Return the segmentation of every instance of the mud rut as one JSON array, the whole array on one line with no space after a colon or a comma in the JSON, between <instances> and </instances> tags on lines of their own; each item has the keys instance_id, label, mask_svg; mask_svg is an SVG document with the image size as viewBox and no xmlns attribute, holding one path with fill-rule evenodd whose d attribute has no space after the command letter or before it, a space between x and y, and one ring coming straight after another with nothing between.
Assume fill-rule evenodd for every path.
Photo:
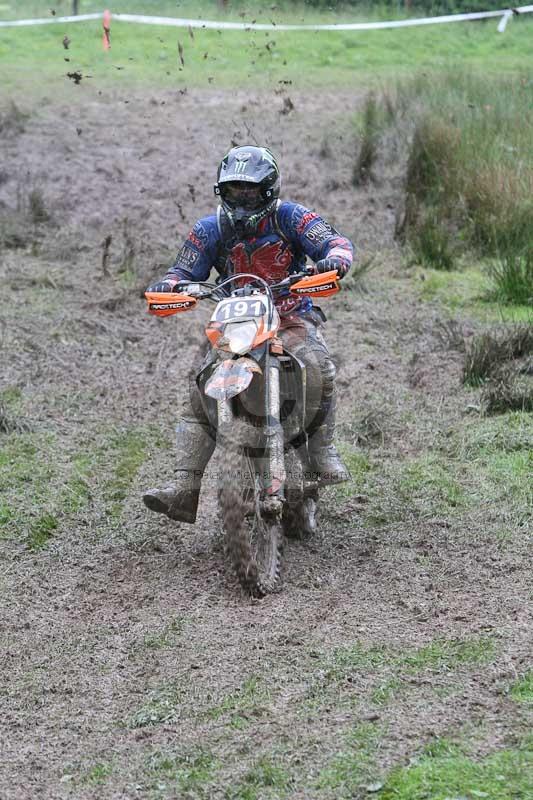
<instances>
[{"instance_id":1,"label":"mud rut","mask_svg":"<svg viewBox=\"0 0 533 800\"><path fill-rule=\"evenodd\" d=\"M2 380L23 387L25 415L34 431L50 432L60 465L102 440L104 430L154 425L161 438L132 480L117 522L99 505L107 477L96 470L89 480L94 492L86 507L64 519L44 550L29 552L21 538L0 541L1 728L0 798L222 797L262 755L279 758L295 777L285 794L294 798L335 797L335 789L316 789L316 776L343 747L344 736L358 721L374 721L381 733L376 772L404 762L432 737L463 729L470 732L479 753L504 744L525 722L500 687L513 678L528 648L527 563L520 540L502 550L491 536L490 511L486 517L431 518L414 512L382 525L365 525L365 496L323 495L320 538L308 544L287 544L284 592L257 602L245 597L226 570L216 537L215 460L203 490L198 524L189 528L149 514L139 502L140 489L171 478L173 427L188 366L202 342L201 313L165 323L146 318L139 290L167 261L195 218L212 207L213 164L230 140L267 142L279 155L285 170L284 195L321 210L365 250L379 253L377 269L366 279L366 293L350 290L329 302L327 337L339 365L340 439L347 438L355 415L377 407L386 410L386 435L373 456L381 463L415 454L461 419L469 398L460 385L460 356L443 348L434 331L438 310L420 302L401 269L392 238L400 178L387 166L376 187L355 191L349 183L354 146L349 120L342 122L324 148L325 128L310 101L291 93L295 111L283 115L283 96L274 94L265 112L257 99L208 91L121 96L81 85L58 101L32 108L23 134L3 141L8 154L0 200L13 208L18 188L39 187L53 217L36 247L2 252L2 283L8 290L2 337ZM495 638L499 657L483 669L469 665L411 680L397 699L377 708L370 697L378 682L378 669L368 665L340 684L327 687L327 654L342 646L417 648L434 640L486 636ZM214 754L218 764L209 789L160 787L147 765L156 753L195 753L200 747ZM111 233L109 277L102 275L101 242ZM154 724L139 724L139 709L163 708ZM335 98L341 108L355 109L360 97L356 94ZM322 701L310 704L319 686L325 686ZM94 769L101 764L110 766L100 781Z\"/></svg>"}]
</instances>

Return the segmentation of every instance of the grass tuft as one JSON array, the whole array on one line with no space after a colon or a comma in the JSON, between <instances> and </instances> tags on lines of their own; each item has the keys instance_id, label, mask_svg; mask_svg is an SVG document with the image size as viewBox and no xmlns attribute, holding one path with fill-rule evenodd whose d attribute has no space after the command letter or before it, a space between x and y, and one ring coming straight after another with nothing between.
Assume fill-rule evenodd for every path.
<instances>
[{"instance_id":1,"label":"grass tuft","mask_svg":"<svg viewBox=\"0 0 533 800\"><path fill-rule=\"evenodd\" d=\"M269 691L257 676L249 676L237 690L226 695L221 702L207 711L207 716L216 720L228 714L231 718L231 724L239 728L249 715L256 717L262 715L266 704L270 698Z\"/></svg>"},{"instance_id":2,"label":"grass tuft","mask_svg":"<svg viewBox=\"0 0 533 800\"><path fill-rule=\"evenodd\" d=\"M433 332L439 340L444 348L448 350L455 350L461 352L466 352L465 334L462 325L455 319L444 319L440 318L435 323Z\"/></svg>"},{"instance_id":3,"label":"grass tuft","mask_svg":"<svg viewBox=\"0 0 533 800\"><path fill-rule=\"evenodd\" d=\"M530 377L522 376L512 367L498 369L489 379L485 385L482 394L482 402L485 413L489 414L499 414L514 411L533 412L533 381Z\"/></svg>"},{"instance_id":4,"label":"grass tuft","mask_svg":"<svg viewBox=\"0 0 533 800\"><path fill-rule=\"evenodd\" d=\"M364 447L379 446L383 445L385 436L384 421L386 414L385 408L372 408L356 418L353 427L355 436L355 440L357 444Z\"/></svg>"},{"instance_id":5,"label":"grass tuft","mask_svg":"<svg viewBox=\"0 0 533 800\"><path fill-rule=\"evenodd\" d=\"M155 633L145 634L143 641L144 648L155 650L165 649L174 646L183 629L185 619L181 617L177 617L169 622L159 631Z\"/></svg>"},{"instance_id":6,"label":"grass tuft","mask_svg":"<svg viewBox=\"0 0 533 800\"><path fill-rule=\"evenodd\" d=\"M29 531L27 539L27 545L30 550L37 551L45 547L49 539L53 536L59 525L59 520L55 515L48 513L44 513L31 523L29 527Z\"/></svg>"},{"instance_id":7,"label":"grass tuft","mask_svg":"<svg viewBox=\"0 0 533 800\"><path fill-rule=\"evenodd\" d=\"M519 702L528 704L529 705L533 705L533 670L529 670L517 681L512 685L510 694L513 699Z\"/></svg>"},{"instance_id":8,"label":"grass tuft","mask_svg":"<svg viewBox=\"0 0 533 800\"><path fill-rule=\"evenodd\" d=\"M10 508L7 504L2 501L0 504L0 526L5 527L12 518L13 514ZM6 534L2 534L3 536Z\"/></svg>"},{"instance_id":9,"label":"grass tuft","mask_svg":"<svg viewBox=\"0 0 533 800\"><path fill-rule=\"evenodd\" d=\"M150 778L155 782L154 789L160 789L169 784L174 785L180 796L185 796L199 798L206 798L210 795L205 793L206 788L213 778L213 774L218 762L211 752L201 749L194 749L186 752L172 752L161 750L152 752L148 758L146 766L146 770Z\"/></svg>"},{"instance_id":10,"label":"grass tuft","mask_svg":"<svg viewBox=\"0 0 533 800\"><path fill-rule=\"evenodd\" d=\"M527 138L533 124L533 83L528 77L512 76L488 81L485 74L452 70L419 74L398 86L396 96L396 113L388 117L395 120L397 138L409 140L405 190L405 215L398 230L401 240L409 242L426 263L441 269L450 269L455 251L465 253L473 248L485 256L531 251L533 223L533 152ZM495 278L500 297L506 296L506 302L517 302L531 287L527 259L513 257L496 271Z\"/></svg>"},{"instance_id":11,"label":"grass tuft","mask_svg":"<svg viewBox=\"0 0 533 800\"><path fill-rule=\"evenodd\" d=\"M354 728L347 736L343 748L320 773L315 787L320 790L333 791L336 798L360 797L361 785L375 779L376 769L376 752L379 746L381 736L380 729L373 723L362 723Z\"/></svg>"},{"instance_id":12,"label":"grass tuft","mask_svg":"<svg viewBox=\"0 0 533 800\"><path fill-rule=\"evenodd\" d=\"M0 249L13 250L29 247L35 243L35 227L30 225L30 220L27 211L27 207L15 209L3 208L0 218Z\"/></svg>"},{"instance_id":13,"label":"grass tuft","mask_svg":"<svg viewBox=\"0 0 533 800\"><path fill-rule=\"evenodd\" d=\"M80 783L96 786L100 786L107 781L113 772L113 765L108 763L97 763L80 778Z\"/></svg>"},{"instance_id":14,"label":"grass tuft","mask_svg":"<svg viewBox=\"0 0 533 800\"><path fill-rule=\"evenodd\" d=\"M372 703L377 706L386 706L394 697L398 695L404 686L403 682L397 678L389 678L379 683L372 691L370 698Z\"/></svg>"},{"instance_id":15,"label":"grass tuft","mask_svg":"<svg viewBox=\"0 0 533 800\"><path fill-rule=\"evenodd\" d=\"M435 214L429 214L414 226L410 236L410 245L416 262L425 267L440 270L449 271L454 269L456 261L451 233L447 227L443 225Z\"/></svg>"},{"instance_id":16,"label":"grass tuft","mask_svg":"<svg viewBox=\"0 0 533 800\"><path fill-rule=\"evenodd\" d=\"M516 253L512 251L503 254L497 262L491 265L488 273L494 284L494 288L488 298L504 303L533 305L533 246L522 252Z\"/></svg>"},{"instance_id":17,"label":"grass tuft","mask_svg":"<svg viewBox=\"0 0 533 800\"><path fill-rule=\"evenodd\" d=\"M120 516L125 500L133 490L132 484L145 455L146 444L149 439L153 446L159 446L160 440L146 428L102 430L102 442L93 443L83 440L83 450L76 452L69 448L57 448L57 437L37 431L27 431L17 405L20 397L8 393L0 396L0 424L3 428L0 456L0 505L4 537L19 537L22 530L29 549L40 550L64 526L65 520L86 512L101 514L113 525Z\"/></svg>"},{"instance_id":18,"label":"grass tuft","mask_svg":"<svg viewBox=\"0 0 533 800\"><path fill-rule=\"evenodd\" d=\"M372 465L367 455L357 448L343 443L339 443L339 448L352 480L335 487L335 495L339 498L345 499L361 492L365 485L368 477L368 473L372 471Z\"/></svg>"},{"instance_id":19,"label":"grass tuft","mask_svg":"<svg viewBox=\"0 0 533 800\"><path fill-rule=\"evenodd\" d=\"M399 656L399 664L410 673L418 673L425 669L437 670L457 668L462 665L472 665L485 663L494 657L494 643L489 638L481 638L477 639L455 640L436 640L425 646L411 653Z\"/></svg>"},{"instance_id":20,"label":"grass tuft","mask_svg":"<svg viewBox=\"0 0 533 800\"><path fill-rule=\"evenodd\" d=\"M144 461L146 449L146 437L144 431L134 429L115 432L109 439L106 446L106 450L114 454L114 464L113 473L108 481L105 494L110 516L114 518L119 517L122 511L123 503L131 490L131 485L134 478Z\"/></svg>"},{"instance_id":21,"label":"grass tuft","mask_svg":"<svg viewBox=\"0 0 533 800\"><path fill-rule=\"evenodd\" d=\"M4 433L8 434L16 432L23 432L31 430L29 423L24 419L9 411L5 404L0 399L0 434Z\"/></svg>"},{"instance_id":22,"label":"grass tuft","mask_svg":"<svg viewBox=\"0 0 533 800\"><path fill-rule=\"evenodd\" d=\"M467 314L470 318L474 317L486 323L502 324L502 322L531 324L532 316L531 305L509 305L505 306L498 302L490 299L492 285L486 270L482 269L482 264L478 263L474 266L455 271L432 270L427 269L420 272L419 277L421 281L421 296L424 300L438 301L453 313Z\"/></svg>"},{"instance_id":23,"label":"grass tuft","mask_svg":"<svg viewBox=\"0 0 533 800\"><path fill-rule=\"evenodd\" d=\"M374 93L370 93L366 98L363 111L361 138L360 146L356 162L354 168L352 179L355 186L363 185L374 179L372 169L377 156L379 136L382 127L380 110Z\"/></svg>"},{"instance_id":24,"label":"grass tuft","mask_svg":"<svg viewBox=\"0 0 533 800\"><path fill-rule=\"evenodd\" d=\"M34 224L38 224L46 222L50 220L51 216L47 209L46 204L42 190L35 187L28 195L28 207L30 219Z\"/></svg>"},{"instance_id":25,"label":"grass tuft","mask_svg":"<svg viewBox=\"0 0 533 800\"><path fill-rule=\"evenodd\" d=\"M398 692L403 688L403 677L418 675L426 671L436 672L443 671L448 672L465 667L486 663L494 658L495 649L493 641L487 637L458 640L437 639L420 648L401 650L383 645L377 645L367 648L357 641L352 645L336 649L325 657L319 667L312 675L305 694L314 706L331 697L333 691L337 694L340 687L347 687L353 686L355 675L367 671L376 674L378 680L372 692L371 699L378 705L384 705Z\"/></svg>"},{"instance_id":26,"label":"grass tuft","mask_svg":"<svg viewBox=\"0 0 533 800\"><path fill-rule=\"evenodd\" d=\"M343 290L358 291L365 294L367 291L364 279L372 269L374 269L376 265L376 259L375 255L372 255L367 258L362 259L352 266L347 276L343 281Z\"/></svg>"},{"instance_id":27,"label":"grass tuft","mask_svg":"<svg viewBox=\"0 0 533 800\"><path fill-rule=\"evenodd\" d=\"M392 772L379 795L380 800L445 800L445 798L486 798L490 800L512 800L530 797L533 791L533 753L526 749L511 749L492 755L481 761L477 762L463 755L452 752L438 753L424 756L411 766L399 768Z\"/></svg>"},{"instance_id":28,"label":"grass tuft","mask_svg":"<svg viewBox=\"0 0 533 800\"><path fill-rule=\"evenodd\" d=\"M256 761L244 776L242 780L237 786L228 788L224 795L227 800L258 800L266 796L265 789L268 793L268 797L275 797L280 798L285 796L290 784L290 776L286 769L273 758L262 757Z\"/></svg>"},{"instance_id":29,"label":"grass tuft","mask_svg":"<svg viewBox=\"0 0 533 800\"><path fill-rule=\"evenodd\" d=\"M525 323L487 331L472 338L467 349L463 377L464 383L471 386L479 386L488 378L496 374L504 363L533 353L533 326Z\"/></svg>"},{"instance_id":30,"label":"grass tuft","mask_svg":"<svg viewBox=\"0 0 533 800\"><path fill-rule=\"evenodd\" d=\"M437 758L453 756L461 754L461 750L458 744L445 737L438 737L431 740L423 749L423 756L430 758Z\"/></svg>"},{"instance_id":31,"label":"grass tuft","mask_svg":"<svg viewBox=\"0 0 533 800\"><path fill-rule=\"evenodd\" d=\"M128 722L129 727L135 729L154 726L174 719L177 713L179 702L182 696L183 692L178 688L172 686L168 687L163 687L150 693L148 700L139 710L132 715Z\"/></svg>"},{"instance_id":32,"label":"grass tuft","mask_svg":"<svg viewBox=\"0 0 533 800\"><path fill-rule=\"evenodd\" d=\"M435 454L430 453L417 459L411 459L394 479L396 498L413 510L417 509L422 513L444 513L462 506L465 501L464 491L454 472L453 465L441 459Z\"/></svg>"},{"instance_id":33,"label":"grass tuft","mask_svg":"<svg viewBox=\"0 0 533 800\"><path fill-rule=\"evenodd\" d=\"M457 454L460 458L471 462L480 458L494 457L501 458L511 454L518 454L530 451L533 438L533 419L528 413L510 412L505 419L484 419L469 422L460 435L460 448Z\"/></svg>"}]
</instances>

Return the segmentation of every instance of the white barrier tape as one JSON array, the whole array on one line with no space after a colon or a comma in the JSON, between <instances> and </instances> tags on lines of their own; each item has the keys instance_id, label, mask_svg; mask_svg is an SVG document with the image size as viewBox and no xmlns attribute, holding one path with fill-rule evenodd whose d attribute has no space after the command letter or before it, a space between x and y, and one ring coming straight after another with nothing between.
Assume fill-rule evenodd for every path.
<instances>
[{"instance_id":1,"label":"white barrier tape","mask_svg":"<svg viewBox=\"0 0 533 800\"><path fill-rule=\"evenodd\" d=\"M499 24L497 29L499 33L503 33L505 31L507 24L509 20L512 16L513 11L508 11L502 18Z\"/></svg>"},{"instance_id":2,"label":"white barrier tape","mask_svg":"<svg viewBox=\"0 0 533 800\"><path fill-rule=\"evenodd\" d=\"M512 13L520 14L533 12L533 5L493 11L478 12L414 19L364 23L328 24L319 25L307 24L299 25L268 23L242 23L174 18L124 14L113 14L112 19L120 21L163 26L222 30L295 31L351 31L374 30L409 27L502 17L498 30L502 33ZM53 17L44 19L0 21L0 27L13 27L54 23L79 22L103 18L101 14L88 14L79 16Z\"/></svg>"},{"instance_id":3,"label":"white barrier tape","mask_svg":"<svg viewBox=\"0 0 533 800\"><path fill-rule=\"evenodd\" d=\"M500 17L514 13L524 13L533 12L533 5L514 8L484 12L475 12L434 17L380 22L364 23L327 24L319 25L308 24L299 25L268 23L239 23L215 21L182 19L123 14L114 14L112 18L123 21L168 26L228 30L290 31L343 31L374 30L407 27Z\"/></svg>"}]
</instances>

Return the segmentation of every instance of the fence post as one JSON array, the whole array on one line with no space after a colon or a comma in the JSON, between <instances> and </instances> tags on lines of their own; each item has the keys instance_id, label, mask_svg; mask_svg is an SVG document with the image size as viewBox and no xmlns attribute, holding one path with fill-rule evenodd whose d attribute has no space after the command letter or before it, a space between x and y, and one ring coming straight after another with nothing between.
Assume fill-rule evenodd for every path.
<instances>
[{"instance_id":1,"label":"fence post","mask_svg":"<svg viewBox=\"0 0 533 800\"><path fill-rule=\"evenodd\" d=\"M73 0L72 7L72 14L74 15L78 15L79 5L79 0Z\"/></svg>"}]
</instances>

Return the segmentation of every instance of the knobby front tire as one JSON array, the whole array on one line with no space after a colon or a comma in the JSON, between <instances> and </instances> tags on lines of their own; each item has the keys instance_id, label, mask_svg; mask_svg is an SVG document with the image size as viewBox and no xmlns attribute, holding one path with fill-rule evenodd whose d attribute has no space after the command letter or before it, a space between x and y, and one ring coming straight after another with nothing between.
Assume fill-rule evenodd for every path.
<instances>
[{"instance_id":1,"label":"knobby front tire","mask_svg":"<svg viewBox=\"0 0 533 800\"><path fill-rule=\"evenodd\" d=\"M235 420L232 430L232 441L222 441L221 476L219 490L219 501L225 538L226 552L242 587L253 596L259 597L281 590L281 571L283 544L283 531L280 519L265 515L262 511L260 501L260 485L253 460L245 453L244 446L249 428L246 423Z\"/></svg>"}]
</instances>

